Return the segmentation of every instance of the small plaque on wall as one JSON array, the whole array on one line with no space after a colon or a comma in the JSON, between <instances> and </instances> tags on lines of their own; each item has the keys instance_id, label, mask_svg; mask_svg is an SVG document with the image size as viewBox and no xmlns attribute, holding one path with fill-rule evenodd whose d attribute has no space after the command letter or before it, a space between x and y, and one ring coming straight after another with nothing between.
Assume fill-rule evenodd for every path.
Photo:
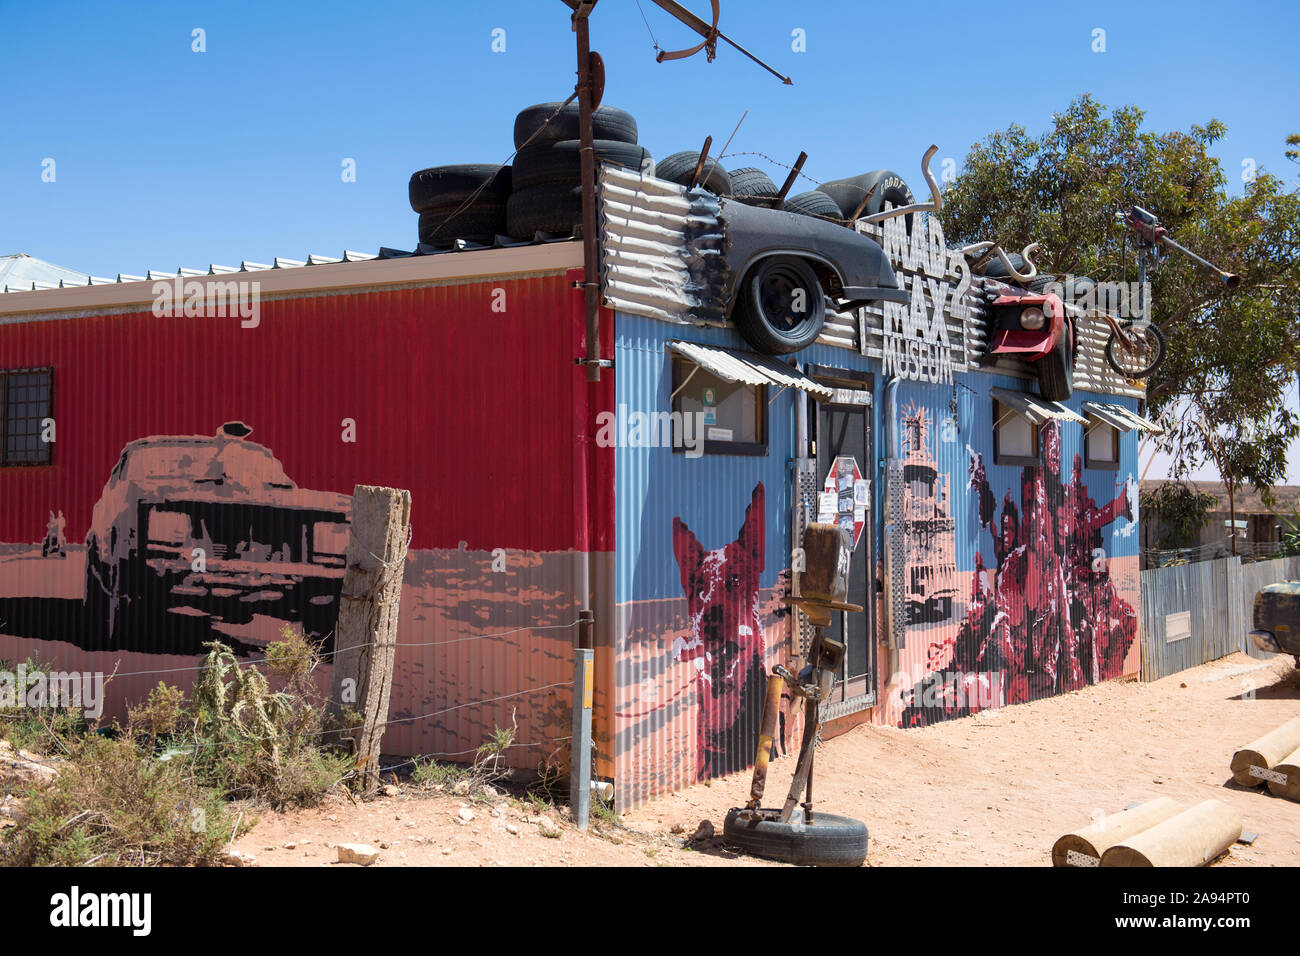
<instances>
[{"instance_id":1,"label":"small plaque on wall","mask_svg":"<svg viewBox=\"0 0 1300 956\"><path fill-rule=\"evenodd\" d=\"M1184 611L1167 614L1165 622L1165 644L1174 643L1191 637L1191 611Z\"/></svg>"}]
</instances>

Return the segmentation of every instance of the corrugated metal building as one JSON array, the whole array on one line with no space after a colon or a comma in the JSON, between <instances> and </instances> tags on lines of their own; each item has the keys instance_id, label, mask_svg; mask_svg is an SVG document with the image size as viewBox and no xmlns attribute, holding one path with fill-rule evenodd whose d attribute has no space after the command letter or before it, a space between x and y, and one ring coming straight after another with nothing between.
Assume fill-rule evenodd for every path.
<instances>
[{"instance_id":1,"label":"corrugated metal building","mask_svg":"<svg viewBox=\"0 0 1300 956\"><path fill-rule=\"evenodd\" d=\"M98 280L0 294L0 371L6 433L0 475L0 660L38 657L65 669L118 671L108 703L118 710L161 680L187 685L203 641L219 637L252 655L288 621L323 635L332 628L350 490L359 483L409 487L414 501L387 752L468 758L496 726L519 726L512 763L568 762L572 661L586 564L596 619L596 773L614 780L620 805L752 763L766 671L778 662L797 667L809 630L787 606L794 544L810 519L844 522L856 537L850 600L867 608L835 622L849 649L829 717L913 726L1137 672L1136 433L1141 392L1107 371L1099 327L1082 327L1071 400L1043 402L1024 363L975 364L989 333L965 275L928 276L946 298L923 349L898 339L885 306L831 315L818 342L788 357L758 356L725 317L707 264L728 251L716 198L657 180L606 169L602 176L602 355L614 365L594 387L574 360L585 354L580 242L564 241L421 255L345 256ZM188 281L258 284L256 316L235 310L184 315ZM778 749L796 749L798 712L785 703ZM896 272L917 290L924 270L895 247ZM158 314L159 283L175 283L175 314ZM899 236L860 223L889 249Z\"/></svg>"}]
</instances>

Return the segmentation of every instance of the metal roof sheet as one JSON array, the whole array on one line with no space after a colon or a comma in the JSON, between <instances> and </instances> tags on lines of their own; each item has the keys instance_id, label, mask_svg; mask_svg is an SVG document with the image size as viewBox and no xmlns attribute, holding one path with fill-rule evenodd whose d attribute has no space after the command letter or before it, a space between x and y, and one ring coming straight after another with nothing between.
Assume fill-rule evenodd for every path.
<instances>
[{"instance_id":1,"label":"metal roof sheet","mask_svg":"<svg viewBox=\"0 0 1300 956\"><path fill-rule=\"evenodd\" d=\"M1035 425L1040 425L1051 419L1087 424L1085 418L1059 402L1049 401L1035 394L994 386L990 391L993 397L1017 413L1022 415Z\"/></svg>"},{"instance_id":2,"label":"metal roof sheet","mask_svg":"<svg viewBox=\"0 0 1300 956\"><path fill-rule=\"evenodd\" d=\"M834 390L803 375L790 366L764 355L681 341L667 342L668 348L680 354L728 382L741 382L751 386L768 385L797 388L823 398L831 398Z\"/></svg>"},{"instance_id":3,"label":"metal roof sheet","mask_svg":"<svg viewBox=\"0 0 1300 956\"><path fill-rule=\"evenodd\" d=\"M1159 425L1121 405L1109 403L1086 402L1081 406L1084 413L1121 431L1134 430L1156 434L1162 434L1163 430Z\"/></svg>"}]
</instances>

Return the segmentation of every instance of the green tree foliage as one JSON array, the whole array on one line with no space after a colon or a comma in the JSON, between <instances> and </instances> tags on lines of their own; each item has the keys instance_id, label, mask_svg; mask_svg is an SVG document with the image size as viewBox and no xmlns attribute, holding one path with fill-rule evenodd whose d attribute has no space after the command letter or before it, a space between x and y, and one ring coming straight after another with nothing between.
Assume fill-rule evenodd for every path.
<instances>
[{"instance_id":1,"label":"green tree foliage","mask_svg":"<svg viewBox=\"0 0 1300 956\"><path fill-rule=\"evenodd\" d=\"M1149 412L1166 415L1167 432L1158 442L1173 457L1173 475L1183 477L1206 462L1216 465L1231 494L1248 482L1264 491L1284 476L1286 445L1300 433L1300 419L1283 405L1300 369L1300 193L1282 179L1259 168L1240 196L1230 195L1221 161L1207 152L1227 131L1218 119L1183 131L1156 132L1143 128L1144 112L1131 106L1110 110L1086 95L1055 116L1051 128L1037 138L1015 124L972 146L962 173L945 192L943 222L949 241L997 240L1010 250L1038 240L1040 271L1062 275L1087 275L1102 281L1137 281L1133 242L1114 214L1136 203L1156 213L1177 241L1243 278L1235 290L1177 253L1164 255L1152 274L1152 318L1166 335L1167 359L1148 381Z\"/></svg>"},{"instance_id":2,"label":"green tree foliage","mask_svg":"<svg viewBox=\"0 0 1300 956\"><path fill-rule=\"evenodd\" d=\"M1151 516L1159 521L1160 533L1156 546L1161 549L1176 549L1189 547L1194 544L1199 533L1210 521L1210 513L1218 501L1214 495L1201 492L1182 482L1167 482L1141 494L1140 505L1144 516Z\"/></svg>"}]
</instances>

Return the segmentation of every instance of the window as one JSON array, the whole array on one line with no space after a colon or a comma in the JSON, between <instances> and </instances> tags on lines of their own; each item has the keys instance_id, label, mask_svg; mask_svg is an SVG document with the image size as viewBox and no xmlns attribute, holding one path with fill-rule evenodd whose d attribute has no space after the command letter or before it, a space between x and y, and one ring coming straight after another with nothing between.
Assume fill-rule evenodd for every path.
<instances>
[{"instance_id":1,"label":"window","mask_svg":"<svg viewBox=\"0 0 1300 956\"><path fill-rule=\"evenodd\" d=\"M672 411L684 419L688 415L698 416L695 420L704 432L704 454L764 455L767 451L766 387L726 381L688 359L674 358L672 364ZM675 445L674 451L683 450Z\"/></svg>"},{"instance_id":2,"label":"window","mask_svg":"<svg viewBox=\"0 0 1300 956\"><path fill-rule=\"evenodd\" d=\"M1028 465L1034 466L1039 464L1039 429L1020 413L999 401L993 400L994 439L994 464Z\"/></svg>"},{"instance_id":3,"label":"window","mask_svg":"<svg viewBox=\"0 0 1300 956\"><path fill-rule=\"evenodd\" d=\"M0 465L37 465L51 463L52 442L43 440L44 420L52 417L52 368L0 371L0 419L3 423L3 434L0 438Z\"/></svg>"},{"instance_id":4,"label":"window","mask_svg":"<svg viewBox=\"0 0 1300 956\"><path fill-rule=\"evenodd\" d=\"M1115 470L1119 469L1120 445L1120 434L1118 429L1110 425L1098 422L1090 425L1086 432L1085 449L1086 465L1091 468L1102 468Z\"/></svg>"}]
</instances>

